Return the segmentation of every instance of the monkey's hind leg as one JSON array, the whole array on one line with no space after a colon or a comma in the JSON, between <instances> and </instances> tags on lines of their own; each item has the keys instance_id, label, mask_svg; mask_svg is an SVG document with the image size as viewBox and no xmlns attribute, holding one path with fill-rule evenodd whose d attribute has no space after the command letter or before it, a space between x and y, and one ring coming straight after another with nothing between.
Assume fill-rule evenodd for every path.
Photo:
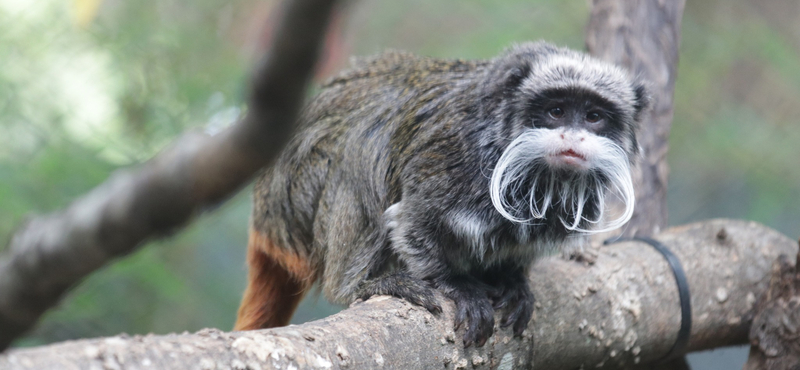
<instances>
[{"instance_id":1,"label":"monkey's hind leg","mask_svg":"<svg viewBox=\"0 0 800 370\"><path fill-rule=\"evenodd\" d=\"M302 258L292 251L279 247L261 233L251 229L248 247L248 254L247 258L249 267L248 284L240 306L234 330L248 330L284 326L288 324L297 306L314 281L315 275L307 259Z\"/></svg>"},{"instance_id":2,"label":"monkey's hind leg","mask_svg":"<svg viewBox=\"0 0 800 370\"><path fill-rule=\"evenodd\" d=\"M413 304L423 307L432 313L437 314L441 312L441 307L438 303L435 296L433 287L428 283L422 280L414 278L407 271L398 271L373 279L362 282L357 292L357 298L365 300L374 295L388 295L403 299Z\"/></svg>"}]
</instances>

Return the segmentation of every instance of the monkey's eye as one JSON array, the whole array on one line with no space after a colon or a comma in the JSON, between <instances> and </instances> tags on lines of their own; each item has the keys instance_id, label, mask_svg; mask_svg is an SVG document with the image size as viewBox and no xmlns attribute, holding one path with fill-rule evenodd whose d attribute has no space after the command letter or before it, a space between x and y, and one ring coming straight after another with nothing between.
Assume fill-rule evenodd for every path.
<instances>
[{"instance_id":1,"label":"monkey's eye","mask_svg":"<svg viewBox=\"0 0 800 370\"><path fill-rule=\"evenodd\" d=\"M549 110L549 114L551 117L556 119L561 118L564 116L564 110L559 107L554 107Z\"/></svg>"},{"instance_id":2,"label":"monkey's eye","mask_svg":"<svg viewBox=\"0 0 800 370\"><path fill-rule=\"evenodd\" d=\"M602 117L599 113L595 112L588 112L585 117L586 122L592 123L596 123L602 119Z\"/></svg>"}]
</instances>

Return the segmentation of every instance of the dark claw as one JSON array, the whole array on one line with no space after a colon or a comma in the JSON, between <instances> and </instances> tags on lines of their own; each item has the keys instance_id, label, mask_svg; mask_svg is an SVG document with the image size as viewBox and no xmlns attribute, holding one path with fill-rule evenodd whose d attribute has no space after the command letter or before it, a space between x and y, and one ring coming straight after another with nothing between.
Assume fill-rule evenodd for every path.
<instances>
[{"instance_id":1,"label":"dark claw","mask_svg":"<svg viewBox=\"0 0 800 370\"><path fill-rule=\"evenodd\" d=\"M473 343L478 347L482 347L493 333L494 323L493 310L489 301L486 297L484 300L465 302L463 301L460 303L468 305L466 309L469 320L463 339L465 347L470 347Z\"/></svg>"},{"instance_id":2,"label":"dark claw","mask_svg":"<svg viewBox=\"0 0 800 370\"><path fill-rule=\"evenodd\" d=\"M526 305L525 310L521 312L518 318L513 325L513 329L515 336L521 336L528 325L532 316L533 310L533 304L528 304L530 305Z\"/></svg>"},{"instance_id":3,"label":"dark claw","mask_svg":"<svg viewBox=\"0 0 800 370\"><path fill-rule=\"evenodd\" d=\"M458 331L464 328L463 342L465 347L469 347L474 344L478 347L482 347L493 333L494 327L494 310L489 296L491 287L470 278L462 278L458 280L440 283L439 287L445 295L454 300L456 307L454 322L454 330Z\"/></svg>"},{"instance_id":4,"label":"dark claw","mask_svg":"<svg viewBox=\"0 0 800 370\"><path fill-rule=\"evenodd\" d=\"M492 304L492 308L493 306L495 310L500 310L504 308L504 307L508 305L508 300L504 299L496 299Z\"/></svg>"},{"instance_id":5,"label":"dark claw","mask_svg":"<svg viewBox=\"0 0 800 370\"><path fill-rule=\"evenodd\" d=\"M532 300L527 301L522 299L521 301L517 302L516 306L509 309L505 314L501 326L506 327L513 325L513 330L515 335L520 336L525 329L532 315L533 307Z\"/></svg>"},{"instance_id":6,"label":"dark claw","mask_svg":"<svg viewBox=\"0 0 800 370\"><path fill-rule=\"evenodd\" d=\"M509 276L496 284L502 286L502 294L497 297L493 298L493 306L497 309L505 309L500 326L503 327L513 326L513 331L516 336L520 336L527 326L533 312L534 298L528 287L526 280L521 276L517 277Z\"/></svg>"},{"instance_id":7,"label":"dark claw","mask_svg":"<svg viewBox=\"0 0 800 370\"><path fill-rule=\"evenodd\" d=\"M466 306L462 305L457 305L454 323L454 331L458 331L462 329L463 325L466 320L467 314Z\"/></svg>"}]
</instances>

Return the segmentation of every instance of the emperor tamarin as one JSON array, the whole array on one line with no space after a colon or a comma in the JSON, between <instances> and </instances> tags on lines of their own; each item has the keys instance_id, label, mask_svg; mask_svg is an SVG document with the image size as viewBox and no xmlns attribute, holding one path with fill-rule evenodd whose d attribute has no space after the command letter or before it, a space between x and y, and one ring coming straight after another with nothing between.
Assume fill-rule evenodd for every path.
<instances>
[{"instance_id":1,"label":"emperor tamarin","mask_svg":"<svg viewBox=\"0 0 800 370\"><path fill-rule=\"evenodd\" d=\"M527 273L532 261L579 235L618 228L631 218L634 200L630 170L637 153L636 128L648 100L644 85L619 68L575 51L540 42L519 45L488 61L438 60L394 51L355 62L352 68L329 80L301 114L299 131L272 167L264 171L256 182L248 254L249 280L235 328L240 330L286 325L302 295L319 279L326 298L342 305L377 294L394 295L438 313L440 309L432 289L455 301L455 330L464 329L464 345L483 345L493 332L495 308L503 312L501 326L511 326L517 336L525 329L533 311L533 297L527 285ZM619 198L625 206L621 214L606 215L604 201L609 195Z\"/></svg>"}]
</instances>

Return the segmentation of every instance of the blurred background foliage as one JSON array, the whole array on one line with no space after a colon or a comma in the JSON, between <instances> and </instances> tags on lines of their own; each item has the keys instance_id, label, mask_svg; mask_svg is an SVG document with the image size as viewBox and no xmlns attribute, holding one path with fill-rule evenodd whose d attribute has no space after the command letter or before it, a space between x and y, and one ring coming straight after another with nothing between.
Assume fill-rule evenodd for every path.
<instances>
[{"instance_id":1,"label":"blurred background foliage","mask_svg":"<svg viewBox=\"0 0 800 370\"><path fill-rule=\"evenodd\" d=\"M144 2L113 0L0 0L0 240L7 240L27 215L55 211L103 181L113 170L146 161L186 129L217 130L233 121L242 108L249 67L267 44L275 18L275 0L167 0ZM800 3L795 0L689 0L684 18L674 123L671 135L669 205L671 225L713 217L743 218L761 222L796 239L800 230L800 55ZM35 345L70 339L128 333L164 333L212 327L231 328L245 278L244 256L250 195L247 189L169 240L154 243L89 277L17 345ZM540 38L581 50L588 11L587 1L502 0L362 0L353 2L335 19L317 82L345 66L350 55L372 54L391 47L440 57L489 58L514 42ZM341 309L311 295L293 319L297 323L322 317ZM741 351L723 356L739 368L746 354ZM692 359L695 368L711 368L700 355ZM727 369L717 358L715 367Z\"/></svg>"}]
</instances>

